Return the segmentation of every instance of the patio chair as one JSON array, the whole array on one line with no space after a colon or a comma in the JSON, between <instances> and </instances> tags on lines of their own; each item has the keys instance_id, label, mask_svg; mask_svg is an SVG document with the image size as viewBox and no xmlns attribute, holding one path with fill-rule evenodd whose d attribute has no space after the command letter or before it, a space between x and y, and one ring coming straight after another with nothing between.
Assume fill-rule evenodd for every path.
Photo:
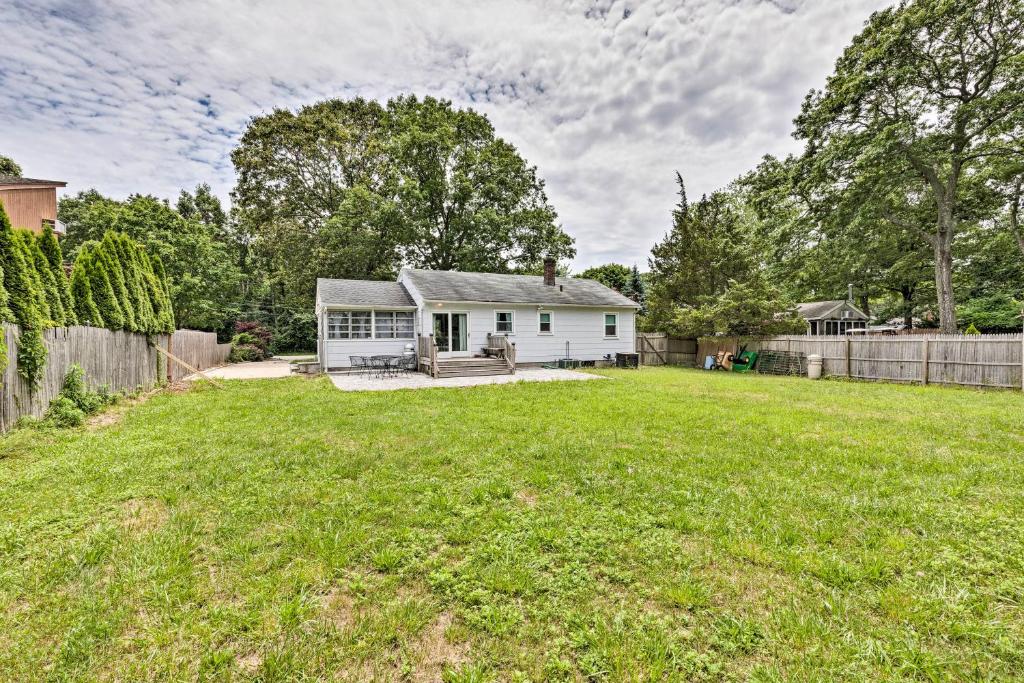
<instances>
[{"instance_id":1,"label":"patio chair","mask_svg":"<svg viewBox=\"0 0 1024 683\"><path fill-rule=\"evenodd\" d=\"M408 354L398 358L395 364L399 370L407 374L414 374L418 369L418 359L416 355L412 354Z\"/></svg>"},{"instance_id":2,"label":"patio chair","mask_svg":"<svg viewBox=\"0 0 1024 683\"><path fill-rule=\"evenodd\" d=\"M370 369L365 356L349 356L351 371L354 374L366 374Z\"/></svg>"},{"instance_id":3,"label":"patio chair","mask_svg":"<svg viewBox=\"0 0 1024 683\"><path fill-rule=\"evenodd\" d=\"M372 370L378 378L384 378L392 376L393 374L392 356L382 355L378 355L369 358Z\"/></svg>"}]
</instances>

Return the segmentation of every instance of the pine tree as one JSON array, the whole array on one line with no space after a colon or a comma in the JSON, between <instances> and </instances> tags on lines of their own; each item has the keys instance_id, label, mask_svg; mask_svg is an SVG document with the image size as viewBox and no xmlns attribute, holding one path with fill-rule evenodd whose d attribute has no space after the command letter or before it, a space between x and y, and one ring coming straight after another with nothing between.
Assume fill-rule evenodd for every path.
<instances>
[{"instance_id":1,"label":"pine tree","mask_svg":"<svg viewBox=\"0 0 1024 683\"><path fill-rule=\"evenodd\" d=\"M64 324L69 326L77 324L71 293L69 280L64 268L62 249L52 228L48 223L41 234L37 239L40 248L46 258L54 278L61 301L65 319Z\"/></svg>"},{"instance_id":2,"label":"pine tree","mask_svg":"<svg viewBox=\"0 0 1024 683\"><path fill-rule=\"evenodd\" d=\"M175 323L169 282L162 261L158 255L154 254L151 260L153 272L159 287L159 292L161 299L161 306L159 322L161 332L173 333L175 327Z\"/></svg>"},{"instance_id":3,"label":"pine tree","mask_svg":"<svg viewBox=\"0 0 1024 683\"><path fill-rule=\"evenodd\" d=\"M24 329L42 327L42 319L33 290L33 284L20 244L20 240L12 228L8 216L0 204L0 269L3 273L6 292L8 296L8 306L11 314L10 319Z\"/></svg>"},{"instance_id":4,"label":"pine tree","mask_svg":"<svg viewBox=\"0 0 1024 683\"><path fill-rule=\"evenodd\" d=\"M138 326L135 317L135 309L126 285L126 281L121 262L118 257L117 240L115 233L108 231L105 235L97 250L106 270L122 313L123 321L123 329L130 331L138 331Z\"/></svg>"},{"instance_id":5,"label":"pine tree","mask_svg":"<svg viewBox=\"0 0 1024 683\"><path fill-rule=\"evenodd\" d=\"M104 327L104 322L92 295L87 261L88 256L81 251L73 267L70 283L71 295L74 307L74 314L78 324L99 327Z\"/></svg>"},{"instance_id":6,"label":"pine tree","mask_svg":"<svg viewBox=\"0 0 1024 683\"><path fill-rule=\"evenodd\" d=\"M35 301L35 306L39 313L41 322L39 327L51 327L54 323L48 300L46 289L41 274L38 270L34 254L34 237L32 233L23 229L14 230L16 248L20 250L23 261L26 266L26 272L30 282L31 294Z\"/></svg>"},{"instance_id":7,"label":"pine tree","mask_svg":"<svg viewBox=\"0 0 1024 683\"><path fill-rule=\"evenodd\" d=\"M641 306L640 314L643 314L646 306L646 286L637 266L634 264L630 271L629 279L625 288L623 294Z\"/></svg>"},{"instance_id":8,"label":"pine tree","mask_svg":"<svg viewBox=\"0 0 1024 683\"><path fill-rule=\"evenodd\" d=\"M47 259L40 247L39 241L30 235L26 239L26 247L30 249L34 260L35 269L39 277L44 291L52 325L56 327L66 326L64 307L57 284Z\"/></svg>"},{"instance_id":9,"label":"pine tree","mask_svg":"<svg viewBox=\"0 0 1024 683\"><path fill-rule=\"evenodd\" d=\"M79 259L84 257L92 296L103 322L103 326L111 330L120 330L125 328L125 318L107 270L103 251L100 244L96 242L83 244Z\"/></svg>"},{"instance_id":10,"label":"pine tree","mask_svg":"<svg viewBox=\"0 0 1024 683\"><path fill-rule=\"evenodd\" d=\"M153 332L150 307L148 305L148 299L143 288L137 259L135 255L136 249L136 244L129 236L122 234L117 235L117 250L125 277L125 282L135 315L137 328L139 332L149 333Z\"/></svg>"},{"instance_id":11,"label":"pine tree","mask_svg":"<svg viewBox=\"0 0 1024 683\"><path fill-rule=\"evenodd\" d=\"M0 270L3 276L3 284L8 296L8 305L12 319L21 329L18 345L18 372L33 390L38 384L47 356L47 351L43 343L41 332L45 318L39 308L37 294L33 289L34 283L29 271L34 272L34 265L30 266L26 259L26 252L22 245L23 240L17 236L2 205L0 205Z\"/></svg>"},{"instance_id":12,"label":"pine tree","mask_svg":"<svg viewBox=\"0 0 1024 683\"><path fill-rule=\"evenodd\" d=\"M161 331L157 320L146 282L148 261L144 259L145 253L142 245L125 236L125 245L128 250L133 270L135 274L139 301L139 314L143 329L148 335Z\"/></svg>"}]
</instances>

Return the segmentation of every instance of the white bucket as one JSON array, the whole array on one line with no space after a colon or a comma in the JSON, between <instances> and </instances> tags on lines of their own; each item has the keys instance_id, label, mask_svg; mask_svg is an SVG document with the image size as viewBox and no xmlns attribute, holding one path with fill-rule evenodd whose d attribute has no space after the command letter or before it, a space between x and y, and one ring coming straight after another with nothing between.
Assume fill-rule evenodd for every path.
<instances>
[{"instance_id":1,"label":"white bucket","mask_svg":"<svg viewBox=\"0 0 1024 683\"><path fill-rule=\"evenodd\" d=\"M807 370L808 378L814 380L820 379L822 374L822 365L823 359L821 355L815 354L809 354L807 357Z\"/></svg>"}]
</instances>

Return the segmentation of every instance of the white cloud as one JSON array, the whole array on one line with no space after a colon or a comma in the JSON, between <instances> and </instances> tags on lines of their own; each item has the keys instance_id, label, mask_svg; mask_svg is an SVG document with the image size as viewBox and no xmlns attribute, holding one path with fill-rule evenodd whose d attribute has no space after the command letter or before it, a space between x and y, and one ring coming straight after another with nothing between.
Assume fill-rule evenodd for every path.
<instances>
[{"instance_id":1,"label":"white cloud","mask_svg":"<svg viewBox=\"0 0 1024 683\"><path fill-rule=\"evenodd\" d=\"M649 248L666 230L675 196L674 170L682 171L692 196L712 191L753 166L763 154L796 151L790 125L808 88L821 87L836 57L882 0L708 0L624 2L620 0L520 0L391 4L321 0L282 3L223 0L135 3L76 0L28 3L18 0L0 5L0 152L18 159L28 175L65 179L71 192L92 187L116 196L141 191L174 198L180 188L207 181L225 198L234 181L228 154L249 117L279 107L295 107L327 96L362 96L383 99L405 92L439 95L488 114L499 132L539 168L566 229L577 238L579 268L611 260L644 266Z\"/></svg>"}]
</instances>

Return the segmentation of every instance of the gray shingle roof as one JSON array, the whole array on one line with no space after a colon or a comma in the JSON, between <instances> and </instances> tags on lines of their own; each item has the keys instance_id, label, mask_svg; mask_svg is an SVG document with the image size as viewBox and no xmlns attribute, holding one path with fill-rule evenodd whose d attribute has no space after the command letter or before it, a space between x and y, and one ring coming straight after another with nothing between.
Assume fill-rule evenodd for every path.
<instances>
[{"instance_id":1,"label":"gray shingle roof","mask_svg":"<svg viewBox=\"0 0 1024 683\"><path fill-rule=\"evenodd\" d=\"M62 187L66 186L66 182L49 180L36 179L14 176L0 175L0 186L29 186L52 187Z\"/></svg>"},{"instance_id":2,"label":"gray shingle roof","mask_svg":"<svg viewBox=\"0 0 1024 683\"><path fill-rule=\"evenodd\" d=\"M393 281L375 281L317 278L317 291L321 302L325 305L333 306L342 305L365 307L414 307L415 303L403 285Z\"/></svg>"},{"instance_id":3,"label":"gray shingle roof","mask_svg":"<svg viewBox=\"0 0 1024 683\"><path fill-rule=\"evenodd\" d=\"M427 300L440 301L578 305L585 306L638 307L635 302L594 280L557 277L555 286L544 285L542 276L406 269L411 282Z\"/></svg>"},{"instance_id":4,"label":"gray shingle roof","mask_svg":"<svg viewBox=\"0 0 1024 683\"><path fill-rule=\"evenodd\" d=\"M798 312L804 319L809 320L819 319L847 303L847 300L831 300L827 301L823 301L800 303L796 306ZM860 311L851 305L852 310L859 312Z\"/></svg>"}]
</instances>

